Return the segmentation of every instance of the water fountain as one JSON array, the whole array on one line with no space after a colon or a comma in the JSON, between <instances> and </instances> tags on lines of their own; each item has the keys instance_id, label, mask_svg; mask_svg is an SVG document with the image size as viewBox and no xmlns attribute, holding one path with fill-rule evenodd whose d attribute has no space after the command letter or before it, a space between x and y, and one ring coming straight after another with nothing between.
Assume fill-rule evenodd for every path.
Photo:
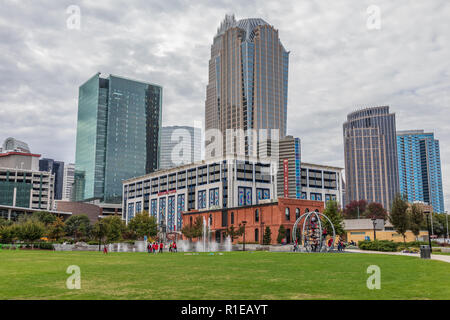
<instances>
[{"instance_id":1,"label":"water fountain","mask_svg":"<svg viewBox=\"0 0 450 320\"><path fill-rule=\"evenodd\" d=\"M206 248L207 234L207 229L206 220L204 216L203 219L203 228L202 233L203 245L202 252L206 252Z\"/></svg>"},{"instance_id":2,"label":"water fountain","mask_svg":"<svg viewBox=\"0 0 450 320\"><path fill-rule=\"evenodd\" d=\"M225 241L225 250L228 252L232 251L232 243L230 235L229 237L228 235Z\"/></svg>"}]
</instances>

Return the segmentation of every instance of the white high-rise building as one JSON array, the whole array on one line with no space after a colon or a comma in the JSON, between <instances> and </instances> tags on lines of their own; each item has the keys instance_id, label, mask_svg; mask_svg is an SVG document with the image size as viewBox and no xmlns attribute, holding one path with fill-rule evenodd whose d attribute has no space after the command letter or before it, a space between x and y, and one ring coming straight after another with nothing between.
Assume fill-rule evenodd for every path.
<instances>
[{"instance_id":1,"label":"white high-rise building","mask_svg":"<svg viewBox=\"0 0 450 320\"><path fill-rule=\"evenodd\" d=\"M63 193L62 200L66 201L70 201L71 199L72 188L74 181L75 164L69 164L64 167L63 186Z\"/></svg>"}]
</instances>

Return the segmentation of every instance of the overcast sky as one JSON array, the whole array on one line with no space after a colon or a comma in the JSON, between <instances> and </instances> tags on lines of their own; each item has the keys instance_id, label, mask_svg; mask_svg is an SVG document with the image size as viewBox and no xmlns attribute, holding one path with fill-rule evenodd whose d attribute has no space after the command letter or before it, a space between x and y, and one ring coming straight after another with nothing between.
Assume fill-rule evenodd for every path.
<instances>
[{"instance_id":1,"label":"overcast sky","mask_svg":"<svg viewBox=\"0 0 450 320\"><path fill-rule=\"evenodd\" d=\"M385 1L342 0L318 1L216 1L146 0L62 1L0 0L0 142L10 136L27 142L34 153L68 162L74 162L77 112L78 87L95 73L115 74L164 86L163 125L190 125L203 120L210 47L218 26L227 13L235 13L236 19L260 17L279 30L281 41L290 54L288 117L288 133L302 138L302 161L340 166L344 164L342 126L348 113L361 107L389 105L396 114L398 130L419 129L433 132L440 141L446 209L450 204L450 124L450 4L449 0ZM80 29L73 28L73 19L66 9L72 5L78 6L81 12ZM380 29L374 29L373 11L366 12L372 4L380 9Z\"/></svg>"}]
</instances>

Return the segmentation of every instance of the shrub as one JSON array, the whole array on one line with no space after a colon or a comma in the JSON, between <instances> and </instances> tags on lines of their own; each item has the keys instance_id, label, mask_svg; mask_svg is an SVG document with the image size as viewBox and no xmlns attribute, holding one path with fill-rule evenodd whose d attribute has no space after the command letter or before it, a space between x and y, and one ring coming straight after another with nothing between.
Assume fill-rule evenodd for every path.
<instances>
[{"instance_id":1,"label":"shrub","mask_svg":"<svg viewBox=\"0 0 450 320\"><path fill-rule=\"evenodd\" d=\"M34 244L34 248L38 248L44 250L52 250L54 249L53 244L54 243L41 242L40 243L36 243Z\"/></svg>"},{"instance_id":2,"label":"shrub","mask_svg":"<svg viewBox=\"0 0 450 320\"><path fill-rule=\"evenodd\" d=\"M397 249L401 244L390 241L384 240L377 240L373 241L359 241L358 246L361 250L379 251L388 252L393 252L397 251Z\"/></svg>"}]
</instances>

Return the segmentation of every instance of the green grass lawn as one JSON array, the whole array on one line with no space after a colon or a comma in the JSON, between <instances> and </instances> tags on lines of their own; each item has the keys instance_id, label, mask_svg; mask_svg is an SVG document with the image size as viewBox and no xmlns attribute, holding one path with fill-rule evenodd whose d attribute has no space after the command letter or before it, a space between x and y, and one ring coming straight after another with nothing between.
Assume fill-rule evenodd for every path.
<instances>
[{"instance_id":1,"label":"green grass lawn","mask_svg":"<svg viewBox=\"0 0 450 320\"><path fill-rule=\"evenodd\" d=\"M221 299L450 299L450 264L438 261L417 259L413 257L348 253L321 254L253 252L228 252L221 255L210 255L206 254L192 255L166 253L155 255L144 253L111 253L107 255L96 252L15 251L3 250L0 254L0 299ZM66 268L71 265L78 265L81 269L81 290L67 290L66 285ZM366 271L369 265L378 265L381 269L381 290L369 290L366 286L366 281L369 276Z\"/></svg>"}]
</instances>

